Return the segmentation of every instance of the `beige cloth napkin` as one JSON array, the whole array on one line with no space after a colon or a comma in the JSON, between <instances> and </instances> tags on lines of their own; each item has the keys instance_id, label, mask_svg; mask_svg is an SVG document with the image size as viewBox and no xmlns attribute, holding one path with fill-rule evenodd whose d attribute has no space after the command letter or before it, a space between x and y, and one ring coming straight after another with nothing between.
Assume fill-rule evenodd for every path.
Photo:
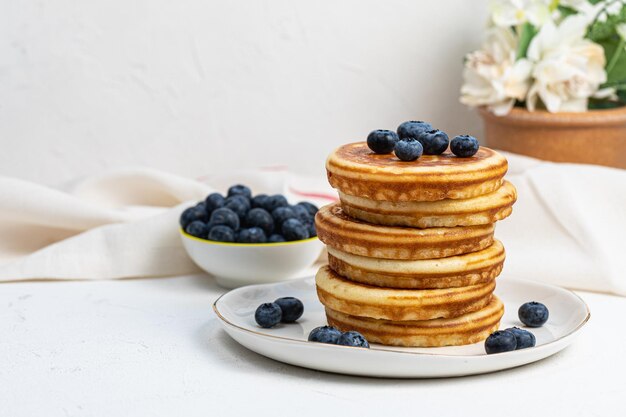
<instances>
[{"instance_id":1,"label":"beige cloth napkin","mask_svg":"<svg viewBox=\"0 0 626 417\"><path fill-rule=\"evenodd\" d=\"M508 276L551 283L570 288L613 293L626 296L626 262L624 238L626 231L626 170L579 164L561 164L542 162L533 159L510 154L506 154L509 161L509 172L506 176L518 189L518 200L514 207L512 216L498 223L495 234L504 244L507 254L504 272Z\"/></svg>"},{"instance_id":2,"label":"beige cloth napkin","mask_svg":"<svg viewBox=\"0 0 626 417\"><path fill-rule=\"evenodd\" d=\"M0 280L15 280L52 278L67 279L97 279L168 275L198 271L179 243L176 226L181 202L200 199L211 190L206 185L164 173L141 169L127 169L89 178L60 190L10 178L0 178Z\"/></svg>"},{"instance_id":3,"label":"beige cloth napkin","mask_svg":"<svg viewBox=\"0 0 626 417\"><path fill-rule=\"evenodd\" d=\"M223 191L231 184L238 182L249 184L256 192L285 193L295 200L307 199L323 204L335 196L321 172L319 178L301 178L282 171L263 171L241 172L205 178L200 182L148 169L125 169L110 172L78 181L59 190L15 179L0 177L0 281L35 279L107 279L174 275L199 271L186 255L178 237L178 217L183 208L215 189ZM510 167L508 177L518 188L519 197L511 217L497 224L496 235L504 243L507 253L504 275L556 284L568 287L626 295L626 258L623 254L623 237L626 232L626 171L586 165L548 163L508 154Z\"/></svg>"}]
</instances>

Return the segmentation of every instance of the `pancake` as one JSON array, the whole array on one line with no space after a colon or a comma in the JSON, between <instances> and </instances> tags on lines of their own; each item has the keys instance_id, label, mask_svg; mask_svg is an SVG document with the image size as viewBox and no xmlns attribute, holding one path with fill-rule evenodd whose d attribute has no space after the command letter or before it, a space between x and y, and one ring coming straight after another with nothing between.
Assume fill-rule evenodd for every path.
<instances>
[{"instance_id":1,"label":"pancake","mask_svg":"<svg viewBox=\"0 0 626 417\"><path fill-rule=\"evenodd\" d=\"M406 289L381 288L355 282L342 277L333 271L327 266L322 266L316 275L316 284L318 297L323 305L333 310L351 315L396 321L413 320L425 320L455 317L483 308L489 301L495 286L495 280L484 284L457 288L418 290Z\"/></svg>"},{"instance_id":2,"label":"pancake","mask_svg":"<svg viewBox=\"0 0 626 417\"><path fill-rule=\"evenodd\" d=\"M505 251L501 241L495 240L493 245L481 251L444 258L419 260L393 260L363 257L338 250L327 246L329 264L330 268L339 275L359 283L381 287L409 289L427 289L463 287L484 284L492 281L501 273L505 257Z\"/></svg>"},{"instance_id":3,"label":"pancake","mask_svg":"<svg viewBox=\"0 0 626 417\"><path fill-rule=\"evenodd\" d=\"M490 193L499 188L508 167L506 159L498 153L482 146L474 156L467 158L456 157L449 150L441 155L424 155L414 162L402 162L393 154L374 154L364 141L341 146L331 153L326 162L327 175L330 185L342 193L374 200L402 202L409 201L434 201L446 199L467 199Z\"/></svg>"},{"instance_id":4,"label":"pancake","mask_svg":"<svg viewBox=\"0 0 626 417\"><path fill-rule=\"evenodd\" d=\"M441 258L483 250L493 243L494 224L490 224L471 227L451 227L420 229L401 227L389 227L368 224L352 218L346 215L339 204L335 203L320 208L315 217L316 228L319 239L328 246L351 254L375 258L410 260Z\"/></svg>"},{"instance_id":5,"label":"pancake","mask_svg":"<svg viewBox=\"0 0 626 417\"><path fill-rule=\"evenodd\" d=\"M343 210L347 215L366 222L394 226L406 226L423 228L440 227L470 226L490 224L508 217L517 198L516 188L509 181L504 181L502 186L491 193L468 199L454 200L450 199L428 202L421 201L399 202L380 201L353 196L340 192L339 194Z\"/></svg>"},{"instance_id":6,"label":"pancake","mask_svg":"<svg viewBox=\"0 0 626 417\"><path fill-rule=\"evenodd\" d=\"M504 312L504 307L502 303L496 296L492 296L490 301L483 309L454 318L418 321L411 321L397 322L352 316L327 308L326 313L329 325L333 326L343 331L355 330L361 333L371 343L411 347L425 347L456 346L476 343L485 339L494 331L498 329L500 320Z\"/></svg>"}]
</instances>

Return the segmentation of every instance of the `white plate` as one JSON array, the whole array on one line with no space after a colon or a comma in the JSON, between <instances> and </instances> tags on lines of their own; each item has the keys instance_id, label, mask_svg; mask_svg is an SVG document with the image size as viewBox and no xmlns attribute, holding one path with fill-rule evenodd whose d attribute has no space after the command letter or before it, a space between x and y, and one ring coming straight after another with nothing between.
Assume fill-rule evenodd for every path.
<instances>
[{"instance_id":1,"label":"white plate","mask_svg":"<svg viewBox=\"0 0 626 417\"><path fill-rule=\"evenodd\" d=\"M523 327L517 316L518 307L526 301L540 301L548 307L550 314L549 320L542 328L529 329L537 338L537 347L486 356L483 343L454 347L426 348L403 348L372 344L370 349L348 347L309 342L306 337L313 328L326 324L323 308L316 295L314 279L310 278L271 284L247 286L227 292L214 303L214 310L227 333L238 342L249 349L267 357L290 364L323 371L364 376L405 378L451 377L491 372L519 366L543 359L565 348L578 336L580 330L590 317L589 309L582 299L570 291L554 286L528 281L499 278L496 292L505 304L505 312L500 328ZM305 308L304 316L293 324L282 324L270 329L262 329L254 322L254 313L259 304L285 296L294 296L303 301Z\"/></svg>"}]
</instances>

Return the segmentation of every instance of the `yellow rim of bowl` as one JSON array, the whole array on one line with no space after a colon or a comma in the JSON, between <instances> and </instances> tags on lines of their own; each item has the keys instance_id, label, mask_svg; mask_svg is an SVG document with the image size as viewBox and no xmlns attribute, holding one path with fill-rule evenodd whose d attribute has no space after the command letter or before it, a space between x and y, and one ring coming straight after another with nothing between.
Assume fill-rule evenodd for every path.
<instances>
[{"instance_id":1,"label":"yellow rim of bowl","mask_svg":"<svg viewBox=\"0 0 626 417\"><path fill-rule=\"evenodd\" d=\"M213 245L229 246L244 247L268 247L283 246L303 243L318 240L317 236L310 238L302 240L284 242L268 243L241 243L221 242L208 240L199 238L191 235L187 233L181 228L179 228L179 232L186 238L208 244Z\"/></svg>"}]
</instances>

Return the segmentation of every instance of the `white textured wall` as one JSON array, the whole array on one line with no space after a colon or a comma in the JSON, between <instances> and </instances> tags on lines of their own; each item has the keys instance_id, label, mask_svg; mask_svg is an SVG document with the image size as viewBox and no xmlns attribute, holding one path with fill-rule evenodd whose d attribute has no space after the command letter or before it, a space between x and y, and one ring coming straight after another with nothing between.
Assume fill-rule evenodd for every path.
<instances>
[{"instance_id":1,"label":"white textured wall","mask_svg":"<svg viewBox=\"0 0 626 417\"><path fill-rule=\"evenodd\" d=\"M478 117L458 103L463 54L480 43L485 19L486 0L389 1L241 0L152 0L48 1L6 0L0 2L0 173L52 184L113 166L140 164L192 176L229 168L285 164L302 173L322 173L324 156L339 143L363 139L374 128L393 128L404 119L423 118L454 134L468 132L480 134Z\"/></svg>"}]
</instances>

